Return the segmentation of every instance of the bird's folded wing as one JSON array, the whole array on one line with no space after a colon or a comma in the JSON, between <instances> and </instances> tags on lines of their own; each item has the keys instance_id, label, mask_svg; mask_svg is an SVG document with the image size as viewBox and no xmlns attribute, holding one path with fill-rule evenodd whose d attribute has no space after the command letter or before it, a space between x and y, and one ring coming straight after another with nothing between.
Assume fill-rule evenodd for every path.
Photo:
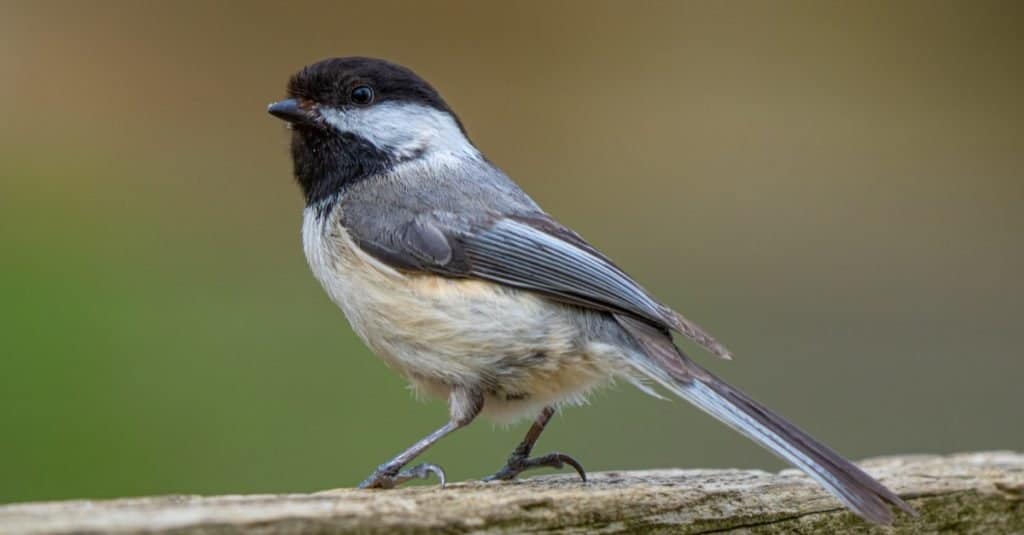
<instances>
[{"instance_id":1,"label":"bird's folded wing","mask_svg":"<svg viewBox=\"0 0 1024 535\"><path fill-rule=\"evenodd\" d=\"M544 294L552 298L575 305L639 318L665 330L675 330L690 338L716 355L728 358L729 352L701 328L655 300L638 284L576 234L543 214L513 217L495 216L473 220L458 217L454 214L434 212L420 215L390 231L373 236L354 236L361 247L380 260L405 271L422 271L452 277L473 277Z\"/></svg>"}]
</instances>

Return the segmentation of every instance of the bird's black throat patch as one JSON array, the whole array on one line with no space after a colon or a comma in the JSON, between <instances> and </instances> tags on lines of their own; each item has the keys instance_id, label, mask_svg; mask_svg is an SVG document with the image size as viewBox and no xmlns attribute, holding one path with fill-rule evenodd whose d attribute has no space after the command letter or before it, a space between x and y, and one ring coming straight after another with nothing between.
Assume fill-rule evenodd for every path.
<instances>
[{"instance_id":1,"label":"bird's black throat patch","mask_svg":"<svg viewBox=\"0 0 1024 535\"><path fill-rule=\"evenodd\" d=\"M311 206L343 191L354 184L371 177L385 173L398 162L390 153L377 147L366 139L354 134L319 129L315 127L295 126L292 136L291 149L295 177L303 192L307 206Z\"/></svg>"}]
</instances>

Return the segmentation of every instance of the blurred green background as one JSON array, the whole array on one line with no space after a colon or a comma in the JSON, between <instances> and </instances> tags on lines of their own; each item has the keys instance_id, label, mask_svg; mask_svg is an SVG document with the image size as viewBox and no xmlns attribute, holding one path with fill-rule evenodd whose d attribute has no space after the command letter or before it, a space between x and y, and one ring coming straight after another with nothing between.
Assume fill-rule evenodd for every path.
<instances>
[{"instance_id":1,"label":"blurred green background","mask_svg":"<svg viewBox=\"0 0 1024 535\"><path fill-rule=\"evenodd\" d=\"M264 111L298 67L330 55L374 55L408 64L436 85L460 114L477 145L550 211L614 258L656 294L719 336L738 354L732 364L700 359L848 456L1024 447L1022 323L1024 316L1024 15L1019 2L396 3L378 1L342 3L0 3L0 474L0 502L145 494L308 491L354 484L384 460L445 421L443 403L416 403L402 382L360 344L309 273L298 244L302 201L290 175L287 131ZM780 468L780 462L684 403L656 401L622 385L557 418L538 449L572 452L591 470L676 466ZM427 453L457 481L497 470L526 427L505 429L481 421Z\"/></svg>"}]
</instances>

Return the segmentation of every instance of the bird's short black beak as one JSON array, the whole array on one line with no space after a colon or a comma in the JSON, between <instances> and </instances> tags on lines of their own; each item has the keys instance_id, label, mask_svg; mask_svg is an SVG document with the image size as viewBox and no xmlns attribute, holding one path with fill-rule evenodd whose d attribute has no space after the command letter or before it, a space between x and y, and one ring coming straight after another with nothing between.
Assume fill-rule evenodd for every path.
<instances>
[{"instance_id":1,"label":"bird's short black beak","mask_svg":"<svg viewBox=\"0 0 1024 535\"><path fill-rule=\"evenodd\" d=\"M314 116L310 110L302 108L296 99L288 99L270 104L267 109L268 113L278 118L293 124L314 124Z\"/></svg>"}]
</instances>

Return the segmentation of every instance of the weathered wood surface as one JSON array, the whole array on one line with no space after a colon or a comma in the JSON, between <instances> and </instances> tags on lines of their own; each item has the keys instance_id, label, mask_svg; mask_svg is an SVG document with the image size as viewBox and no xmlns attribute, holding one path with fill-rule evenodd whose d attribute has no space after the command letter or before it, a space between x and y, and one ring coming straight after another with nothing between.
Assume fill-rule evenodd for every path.
<instances>
[{"instance_id":1,"label":"weathered wood surface","mask_svg":"<svg viewBox=\"0 0 1024 535\"><path fill-rule=\"evenodd\" d=\"M93 501L89 500L0 505L0 533L337 533L437 533L565 532L570 533L714 533L734 531L752 533L1024 533L1024 453L990 452L941 456L925 455L880 458L867 461L863 465L920 511L919 519L901 515L893 528L870 527L844 509L803 475L789 469L778 474L749 470L663 470L594 473L585 485L572 475L536 477L514 483L456 483L442 489L431 485L386 491L335 490L311 494L220 496L169 496Z\"/></svg>"}]
</instances>

